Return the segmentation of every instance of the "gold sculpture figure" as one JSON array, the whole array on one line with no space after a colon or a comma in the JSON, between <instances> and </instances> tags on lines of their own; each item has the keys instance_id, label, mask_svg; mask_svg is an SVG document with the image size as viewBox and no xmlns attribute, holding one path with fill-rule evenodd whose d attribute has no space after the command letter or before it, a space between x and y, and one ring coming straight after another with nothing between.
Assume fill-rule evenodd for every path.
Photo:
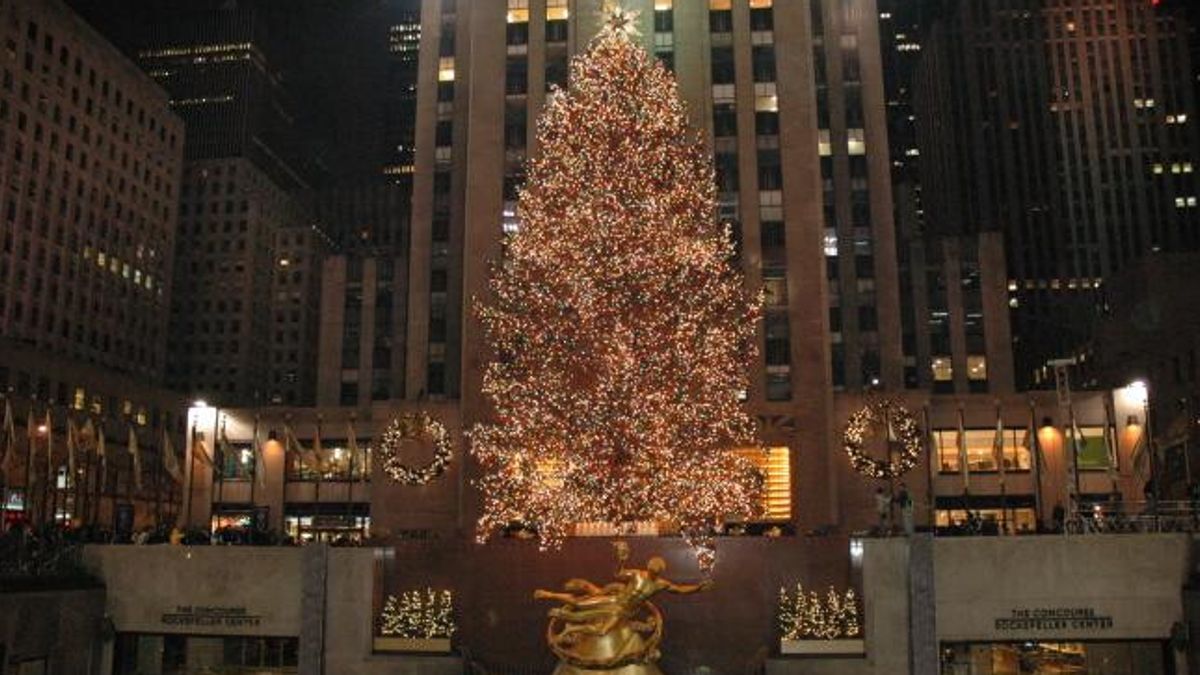
<instances>
[{"instance_id":1,"label":"gold sculpture figure","mask_svg":"<svg viewBox=\"0 0 1200 675\"><path fill-rule=\"evenodd\" d=\"M547 629L547 643L561 661L554 675L582 675L593 673L608 675L662 675L655 663L659 656L663 619L661 612L649 599L663 590L686 595L703 590L712 584L708 581L697 584L678 584L662 577L667 565L661 557L650 557L645 569L626 568L630 547L623 541L614 545L618 561L617 580L602 587L583 579L572 579L564 584L564 592L536 590L533 597L557 601L563 604L549 611L550 620Z\"/></svg>"}]
</instances>

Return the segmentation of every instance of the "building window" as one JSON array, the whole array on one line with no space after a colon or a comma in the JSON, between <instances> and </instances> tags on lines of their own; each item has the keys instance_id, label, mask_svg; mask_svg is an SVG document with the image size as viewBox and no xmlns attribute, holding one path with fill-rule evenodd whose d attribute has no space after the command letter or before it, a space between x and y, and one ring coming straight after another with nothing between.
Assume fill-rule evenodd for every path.
<instances>
[{"instance_id":1,"label":"building window","mask_svg":"<svg viewBox=\"0 0 1200 675\"><path fill-rule=\"evenodd\" d=\"M509 24L520 23L527 23L529 20L529 0L508 0L506 17Z\"/></svg>"},{"instance_id":2,"label":"building window","mask_svg":"<svg viewBox=\"0 0 1200 675\"><path fill-rule=\"evenodd\" d=\"M987 429L965 429L964 434L968 467L971 472L997 472L999 468L995 444L997 431L993 428ZM1004 467L1006 471L1028 471L1031 467L1030 439L1026 428L1005 428L1002 433ZM961 469L957 429L939 429L934 431L934 437L938 447L939 471L943 473L958 473Z\"/></svg>"},{"instance_id":3,"label":"building window","mask_svg":"<svg viewBox=\"0 0 1200 675\"><path fill-rule=\"evenodd\" d=\"M741 449L737 452L753 462L764 475L763 506L763 520L770 522L787 522L791 520L791 492L790 451L788 447L753 448Z\"/></svg>"}]
</instances>

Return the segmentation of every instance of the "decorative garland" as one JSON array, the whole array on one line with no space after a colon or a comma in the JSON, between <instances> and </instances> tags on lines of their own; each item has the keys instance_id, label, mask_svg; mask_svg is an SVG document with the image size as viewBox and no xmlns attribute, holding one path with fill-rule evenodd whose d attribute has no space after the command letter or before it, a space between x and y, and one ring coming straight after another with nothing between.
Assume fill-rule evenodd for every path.
<instances>
[{"instance_id":1,"label":"decorative garland","mask_svg":"<svg viewBox=\"0 0 1200 675\"><path fill-rule=\"evenodd\" d=\"M378 449L383 471L392 479L400 483L411 485L424 485L443 474L452 457L450 437L444 425L425 412L403 415L393 420L383 433ZM403 441L419 439L423 437L431 437L434 448L434 457L428 465L418 468L409 467L400 462L399 449Z\"/></svg>"},{"instance_id":2,"label":"decorative garland","mask_svg":"<svg viewBox=\"0 0 1200 675\"><path fill-rule=\"evenodd\" d=\"M922 436L916 417L897 402L885 399L868 403L848 418L843 435L843 446L853 468L861 474L878 479L898 477L908 472L918 464L922 443ZM896 458L885 461L868 457L862 449L874 425L886 421L901 446L901 452Z\"/></svg>"}]
</instances>

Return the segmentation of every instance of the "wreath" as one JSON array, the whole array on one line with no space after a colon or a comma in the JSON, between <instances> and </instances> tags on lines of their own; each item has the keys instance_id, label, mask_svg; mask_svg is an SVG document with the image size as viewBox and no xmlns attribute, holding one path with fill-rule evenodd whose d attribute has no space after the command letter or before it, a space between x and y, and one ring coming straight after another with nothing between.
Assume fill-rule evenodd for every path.
<instances>
[{"instance_id":1,"label":"wreath","mask_svg":"<svg viewBox=\"0 0 1200 675\"><path fill-rule=\"evenodd\" d=\"M853 468L861 474L872 478L883 479L898 477L908 472L918 464L922 445L922 436L916 417L896 401L881 400L868 403L848 418L843 434L843 447ZM878 423L884 423L890 440L894 436L900 445L900 454L885 461L867 456L864 452L865 441L870 437L872 428Z\"/></svg>"},{"instance_id":2,"label":"wreath","mask_svg":"<svg viewBox=\"0 0 1200 675\"><path fill-rule=\"evenodd\" d=\"M452 454L449 434L443 424L425 412L403 415L393 420L384 431L378 449L382 462L382 469L391 479L397 482L410 485L424 485L443 474L450 462ZM434 455L430 463L422 467L416 468L407 466L400 461L400 447L404 441L431 438L434 449Z\"/></svg>"}]
</instances>

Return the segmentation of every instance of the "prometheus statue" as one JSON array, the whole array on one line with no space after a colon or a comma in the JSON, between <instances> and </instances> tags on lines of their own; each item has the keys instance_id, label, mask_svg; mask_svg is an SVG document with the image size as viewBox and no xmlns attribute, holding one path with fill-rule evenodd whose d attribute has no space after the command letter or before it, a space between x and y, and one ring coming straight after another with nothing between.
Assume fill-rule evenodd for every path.
<instances>
[{"instance_id":1,"label":"prometheus statue","mask_svg":"<svg viewBox=\"0 0 1200 675\"><path fill-rule=\"evenodd\" d=\"M710 587L711 581L694 584L677 584L663 577L667 565L661 557L650 557L645 569L625 568L630 552L626 542L614 542L618 563L617 580L602 587L583 579L571 579L564 584L564 592L536 590L533 597L561 602L561 606L550 610L546 636L549 647L561 659L554 675L662 675L656 664L663 633L663 615L649 599L663 590L686 595Z\"/></svg>"}]
</instances>

